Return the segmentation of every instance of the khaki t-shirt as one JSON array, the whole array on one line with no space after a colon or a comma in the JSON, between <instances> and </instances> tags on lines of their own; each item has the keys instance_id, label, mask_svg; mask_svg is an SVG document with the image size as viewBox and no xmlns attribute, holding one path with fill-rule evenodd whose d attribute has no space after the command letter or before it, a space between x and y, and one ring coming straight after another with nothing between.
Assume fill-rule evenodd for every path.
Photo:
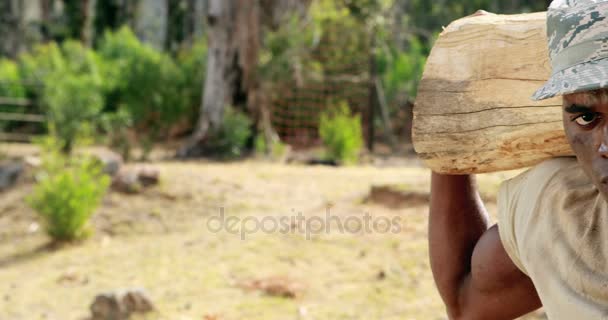
<instances>
[{"instance_id":1,"label":"khaki t-shirt","mask_svg":"<svg viewBox=\"0 0 608 320\"><path fill-rule=\"evenodd\" d=\"M574 158L559 158L547 161L504 183L501 187L498 197L499 231L502 242L508 254L520 270L531 277L550 320L608 319L608 205Z\"/></svg>"}]
</instances>

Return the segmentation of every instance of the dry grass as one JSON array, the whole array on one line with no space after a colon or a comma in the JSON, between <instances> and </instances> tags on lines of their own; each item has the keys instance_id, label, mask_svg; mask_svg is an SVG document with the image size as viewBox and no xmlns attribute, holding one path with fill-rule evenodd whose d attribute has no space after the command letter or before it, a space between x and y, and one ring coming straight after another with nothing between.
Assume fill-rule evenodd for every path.
<instances>
[{"instance_id":1,"label":"dry grass","mask_svg":"<svg viewBox=\"0 0 608 320\"><path fill-rule=\"evenodd\" d=\"M428 264L426 235L427 209L425 205L396 210L362 202L372 185L401 184L418 192L427 192L429 184L427 171L419 168L385 168L363 167L336 168L277 165L253 162L228 164L200 163L158 163L163 179L161 186L142 195L128 196L113 193L109 195L93 221L96 236L81 244L60 248L47 248L47 239L35 226L35 216L21 201L29 188L27 184L0 196L0 319L84 319L88 314L88 307L97 293L125 287L142 287L148 290L159 311L146 319L446 319L442 305L435 290ZM245 240L229 232L210 233L207 226L210 217L217 215L221 206L227 216L244 217L288 216L300 212L307 217L324 216L328 207L334 215L345 217L367 212L376 217L400 218L400 231L392 233L342 233L332 228L331 232L307 236L304 232L248 234ZM480 176L480 185L488 192L494 192L504 175Z\"/></svg>"}]
</instances>

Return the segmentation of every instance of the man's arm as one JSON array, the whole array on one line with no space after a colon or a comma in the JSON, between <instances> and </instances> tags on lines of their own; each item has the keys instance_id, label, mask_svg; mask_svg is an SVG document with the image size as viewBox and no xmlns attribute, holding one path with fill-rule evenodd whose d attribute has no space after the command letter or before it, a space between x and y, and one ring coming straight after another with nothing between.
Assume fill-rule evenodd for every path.
<instances>
[{"instance_id":1,"label":"man's arm","mask_svg":"<svg viewBox=\"0 0 608 320\"><path fill-rule=\"evenodd\" d=\"M490 228L488 217L476 187L474 176L451 176L432 173L431 202L429 225L429 238L430 260L433 273L439 292L446 306L450 319L492 319L496 320L517 318L542 306L531 280L515 266L507 254L500 240L497 226Z\"/></svg>"}]
</instances>

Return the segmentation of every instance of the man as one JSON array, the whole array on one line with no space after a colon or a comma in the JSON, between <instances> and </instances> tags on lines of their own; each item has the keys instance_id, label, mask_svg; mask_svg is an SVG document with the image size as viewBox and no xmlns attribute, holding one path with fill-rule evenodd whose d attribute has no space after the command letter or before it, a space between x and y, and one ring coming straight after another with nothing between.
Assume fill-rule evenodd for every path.
<instances>
[{"instance_id":1,"label":"man","mask_svg":"<svg viewBox=\"0 0 608 320\"><path fill-rule=\"evenodd\" d=\"M473 176L452 176L433 173L429 229L431 265L437 286L446 306L450 319L513 319L543 306L550 319L608 319L608 88L608 0L555 0L549 8L547 25L553 73L550 79L532 98L538 100L563 95L563 128L577 158L563 158L546 161L502 185L498 197L499 226L490 227L485 210L478 194Z\"/></svg>"}]
</instances>

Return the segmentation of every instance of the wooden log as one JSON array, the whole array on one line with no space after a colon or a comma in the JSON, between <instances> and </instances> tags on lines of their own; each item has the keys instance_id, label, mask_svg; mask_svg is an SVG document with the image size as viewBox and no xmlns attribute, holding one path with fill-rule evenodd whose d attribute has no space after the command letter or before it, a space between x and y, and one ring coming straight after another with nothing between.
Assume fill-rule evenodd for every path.
<instances>
[{"instance_id":1,"label":"wooden log","mask_svg":"<svg viewBox=\"0 0 608 320\"><path fill-rule=\"evenodd\" d=\"M560 97L542 101L533 101L529 98L549 77L551 70L548 54L546 34L546 12L516 15L497 15L484 12L479 13L456 21L449 25L439 37L428 59L420 85L414 109L413 138L415 150L428 167L437 172L455 174L491 172L529 167L551 157L573 154L563 131L561 106L562 102Z\"/></svg>"}]
</instances>

